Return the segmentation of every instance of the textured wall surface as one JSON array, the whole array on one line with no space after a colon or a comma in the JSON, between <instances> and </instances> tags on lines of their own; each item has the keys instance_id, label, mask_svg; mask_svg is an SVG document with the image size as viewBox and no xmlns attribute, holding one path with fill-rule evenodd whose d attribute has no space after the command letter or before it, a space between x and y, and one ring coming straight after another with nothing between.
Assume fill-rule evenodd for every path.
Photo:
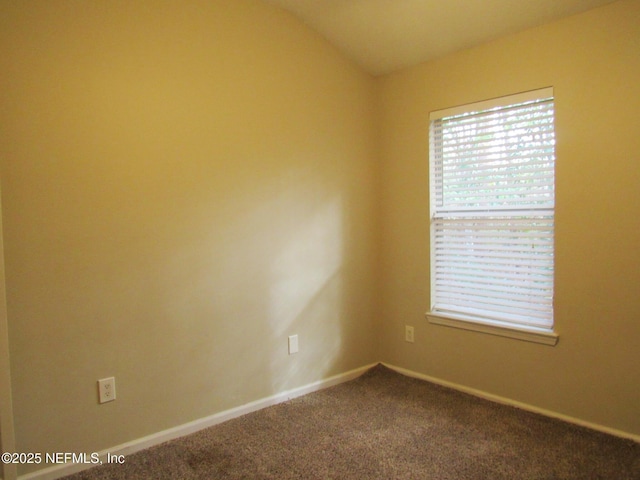
<instances>
[{"instance_id":1,"label":"textured wall surface","mask_svg":"<svg viewBox=\"0 0 640 480\"><path fill-rule=\"evenodd\" d=\"M376 180L373 79L357 69L315 33L283 11L254 0L207 1L182 2L3 2L0 19L2 108L0 142L8 312L17 448L24 452L97 451L375 361ZM97 404L96 379L115 375L118 400L101 406ZM287 335L299 334L300 353L287 355Z\"/></svg>"},{"instance_id":2,"label":"textured wall surface","mask_svg":"<svg viewBox=\"0 0 640 480\"><path fill-rule=\"evenodd\" d=\"M382 141L382 255L383 327L382 360L437 378L622 431L640 434L640 364L638 357L640 329L640 275L640 225L640 139L637 120L640 107L640 1L622 1L468 50L381 79L379 86ZM429 308L429 246L428 115L430 111L548 86L554 86L556 141L555 329L560 337L558 346L552 347L428 324L423 315ZM415 344L404 343L404 324L415 325Z\"/></svg>"}]
</instances>

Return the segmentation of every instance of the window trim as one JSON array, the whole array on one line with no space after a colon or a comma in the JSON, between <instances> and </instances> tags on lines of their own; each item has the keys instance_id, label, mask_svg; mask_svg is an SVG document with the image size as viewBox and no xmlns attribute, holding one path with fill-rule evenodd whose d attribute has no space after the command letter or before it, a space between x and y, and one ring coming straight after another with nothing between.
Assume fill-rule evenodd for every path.
<instances>
[{"instance_id":1,"label":"window trim","mask_svg":"<svg viewBox=\"0 0 640 480\"><path fill-rule=\"evenodd\" d=\"M521 340L552 346L558 344L559 336L555 330L555 324L548 329L540 327L512 324L495 320L471 317L467 317L463 314L432 311L433 305L430 310L425 315L430 324L445 326ZM519 104L544 98L554 98L553 86L519 93L430 112L429 116L430 126L430 138L433 121L448 117L462 114L472 111L479 111ZM432 145L429 149L430 195L430 202L435 201L434 193ZM432 298L434 289L433 252L431 252L431 260L430 289ZM430 225L430 251L433 247L434 226ZM434 298L430 299L432 306Z\"/></svg>"},{"instance_id":2,"label":"window trim","mask_svg":"<svg viewBox=\"0 0 640 480\"><path fill-rule=\"evenodd\" d=\"M551 331L544 329L518 327L511 325L501 325L500 322L491 322L487 320L483 323L469 319L463 319L462 317L446 316L439 313L426 312L425 316L430 324L451 327L471 331L483 333L552 346L558 344L559 336L555 331Z\"/></svg>"},{"instance_id":3,"label":"window trim","mask_svg":"<svg viewBox=\"0 0 640 480\"><path fill-rule=\"evenodd\" d=\"M539 89L528 91L481 101L466 104L430 112L429 117L430 122L446 117L458 115L466 113L471 109L477 111L489 109L497 107L502 107L537 100L541 98L550 97L554 97L553 87L547 87Z\"/></svg>"}]
</instances>

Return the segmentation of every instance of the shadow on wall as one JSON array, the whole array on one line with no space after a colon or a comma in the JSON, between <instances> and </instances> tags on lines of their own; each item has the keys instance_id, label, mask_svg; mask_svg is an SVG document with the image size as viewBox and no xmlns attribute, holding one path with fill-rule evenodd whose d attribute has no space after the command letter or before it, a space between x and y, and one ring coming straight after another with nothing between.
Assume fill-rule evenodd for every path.
<instances>
[{"instance_id":1,"label":"shadow on wall","mask_svg":"<svg viewBox=\"0 0 640 480\"><path fill-rule=\"evenodd\" d=\"M306 378L323 378L330 369L331 363L339 353L342 343L341 321L346 321L343 306L343 260L342 203L340 197L328 200L317 208L315 212L297 226L279 254L274 257L271 270L269 321L276 339L280 339L289 334L295 334L301 329L305 334L302 338L303 346L311 350L303 356L313 358L312 362L298 361L298 358L283 362L279 356L274 357L271 367L272 375L272 391L277 392L287 388L287 378L296 376L297 370L304 369Z\"/></svg>"},{"instance_id":2,"label":"shadow on wall","mask_svg":"<svg viewBox=\"0 0 640 480\"><path fill-rule=\"evenodd\" d=\"M159 287L167 292L156 296L164 299L162 307L172 331L169 337L183 346L182 365L171 365L171 359L167 359L167 368L182 376L200 362L199 372L208 371L210 375L191 378L199 388L225 392L220 401L228 408L325 377L346 352L341 351L348 308L344 304L345 290L351 288L344 260L345 249L344 226L346 220L340 178L309 166L284 168L279 174L263 177L259 186L237 192L227 207L218 205L192 221L209 226L207 235L194 236L172 253L157 281L169 283ZM300 352L294 355L287 355L287 336L299 334ZM198 229L185 226L188 232ZM217 385L222 377L225 385Z\"/></svg>"},{"instance_id":3,"label":"shadow on wall","mask_svg":"<svg viewBox=\"0 0 640 480\"><path fill-rule=\"evenodd\" d=\"M146 3L44 3L7 6L5 29L0 34L10 48L0 61L12 74L5 79L0 140L8 153L2 159L3 212L12 370L17 438L23 451L97 451L370 363L374 345L371 330L374 254L372 83L318 37L285 13L255 0L227 2L197 1L151 9ZM119 400L103 407L96 403L95 380L115 376ZM299 334L300 353L288 356L287 336Z\"/></svg>"}]
</instances>

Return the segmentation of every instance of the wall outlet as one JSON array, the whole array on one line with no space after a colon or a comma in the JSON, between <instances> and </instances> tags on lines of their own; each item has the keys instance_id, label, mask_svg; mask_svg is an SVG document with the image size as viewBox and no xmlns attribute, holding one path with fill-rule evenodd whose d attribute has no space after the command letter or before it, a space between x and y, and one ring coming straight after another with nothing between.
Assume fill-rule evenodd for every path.
<instances>
[{"instance_id":1,"label":"wall outlet","mask_svg":"<svg viewBox=\"0 0 640 480\"><path fill-rule=\"evenodd\" d=\"M298 352L298 335L292 335L288 337L288 348L289 356Z\"/></svg>"},{"instance_id":2,"label":"wall outlet","mask_svg":"<svg viewBox=\"0 0 640 480\"><path fill-rule=\"evenodd\" d=\"M99 403L104 403L112 401L116 399L115 379L114 377L111 377L98 380Z\"/></svg>"},{"instance_id":3,"label":"wall outlet","mask_svg":"<svg viewBox=\"0 0 640 480\"><path fill-rule=\"evenodd\" d=\"M412 326L406 325L405 328L405 341L410 343L414 343L414 327Z\"/></svg>"}]
</instances>

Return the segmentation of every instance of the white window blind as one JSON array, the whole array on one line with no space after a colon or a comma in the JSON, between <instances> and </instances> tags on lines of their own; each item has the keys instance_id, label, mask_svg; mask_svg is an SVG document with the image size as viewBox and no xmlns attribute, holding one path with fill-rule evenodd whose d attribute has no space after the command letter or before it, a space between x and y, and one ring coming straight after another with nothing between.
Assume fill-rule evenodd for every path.
<instances>
[{"instance_id":1,"label":"white window blind","mask_svg":"<svg viewBox=\"0 0 640 480\"><path fill-rule=\"evenodd\" d=\"M431 313L467 321L524 329L551 331L553 327L554 233L554 175L555 151L553 90L550 88L432 113L430 133L431 229Z\"/></svg>"}]
</instances>

